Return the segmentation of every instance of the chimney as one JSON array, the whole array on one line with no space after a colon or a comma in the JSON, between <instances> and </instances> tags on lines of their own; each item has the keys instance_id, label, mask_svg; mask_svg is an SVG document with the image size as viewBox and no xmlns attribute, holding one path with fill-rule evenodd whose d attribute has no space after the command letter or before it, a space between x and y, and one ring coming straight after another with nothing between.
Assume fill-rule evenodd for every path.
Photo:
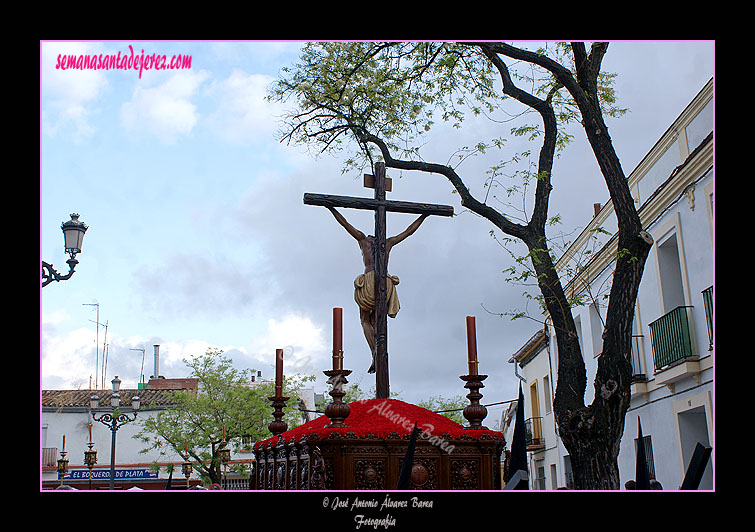
<instances>
[{"instance_id":1,"label":"chimney","mask_svg":"<svg viewBox=\"0 0 755 532\"><path fill-rule=\"evenodd\" d=\"M159 379L159 344L155 344L154 347L154 373L153 378L157 379L158 377Z\"/></svg>"},{"instance_id":2,"label":"chimney","mask_svg":"<svg viewBox=\"0 0 755 532\"><path fill-rule=\"evenodd\" d=\"M601 203L595 203L593 204L594 210L594 216L597 216L599 212L601 209Z\"/></svg>"}]
</instances>

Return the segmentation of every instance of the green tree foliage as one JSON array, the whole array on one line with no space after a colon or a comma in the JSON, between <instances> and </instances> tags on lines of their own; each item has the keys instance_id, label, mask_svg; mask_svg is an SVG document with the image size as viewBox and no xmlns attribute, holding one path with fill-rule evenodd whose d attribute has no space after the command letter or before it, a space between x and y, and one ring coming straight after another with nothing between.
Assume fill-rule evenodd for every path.
<instances>
[{"instance_id":1,"label":"green tree foliage","mask_svg":"<svg viewBox=\"0 0 755 532\"><path fill-rule=\"evenodd\" d=\"M442 415L462 425L468 425L468 421L463 416L462 411L470 402L461 395L451 397L434 396L419 402L417 405Z\"/></svg>"},{"instance_id":2,"label":"green tree foliage","mask_svg":"<svg viewBox=\"0 0 755 532\"><path fill-rule=\"evenodd\" d=\"M220 483L221 471L218 455L224 431L226 440L232 451L237 453L242 447L242 438L248 442L258 441L271 436L268 425L273 419L269 398L274 395L274 382L251 383L255 369L238 370L233 367L231 360L223 355L221 350L209 348L204 355L184 361L191 371L190 377L199 379L198 390L184 390L171 392L173 406L143 420L140 431L136 436L146 447L139 452L145 453L156 450L163 456L177 454L193 463L193 468L209 483ZM304 382L314 377L284 377L284 396L296 398ZM298 424L301 420L297 401L289 400L284 410L284 420L292 427Z\"/></svg>"},{"instance_id":3,"label":"green tree foliage","mask_svg":"<svg viewBox=\"0 0 755 532\"><path fill-rule=\"evenodd\" d=\"M417 406L436 412L454 421L463 425L467 425L467 420L462 416L462 411L469 403L463 396L459 395L447 398L439 395L417 402ZM349 403L375 397L374 388L367 394L360 388L359 383L351 383L345 388L346 394L343 399L344 402ZM318 402L317 407L319 411L323 412L329 401L329 399L326 394L322 402ZM391 391L391 398L401 400L400 393L395 391Z\"/></svg>"},{"instance_id":4,"label":"green tree foliage","mask_svg":"<svg viewBox=\"0 0 755 532\"><path fill-rule=\"evenodd\" d=\"M626 111L618 107L612 83L615 75L601 70L608 43L549 43L535 50L500 42L446 43L417 42L359 43L309 43L303 48L299 64L282 72L269 97L292 105L281 140L308 145L320 152L348 150L344 171L364 167L381 158L389 168L427 172L445 177L466 209L490 221L496 229L527 248L505 272L512 280L537 284L537 302L547 310L556 337L559 359L554 409L561 438L569 451L578 489L619 489L617 455L630 395L631 368L628 361L634 306L643 269L652 241L644 231L604 118L620 116ZM586 370L571 309L578 301L567 298L545 230L559 219L547 211L554 180L553 161L579 130L586 136L607 187L618 223L617 242L622 254L615 264L604 324L603 344L594 385L598 393L591 405L585 405ZM428 162L420 151L428 142L427 132L443 123L443 138L452 138L453 129L473 117L488 118L495 127L485 129L487 138L472 138L479 131L475 127L459 132L460 146L445 162ZM461 163L474 156L493 158L482 180L477 170L461 176ZM529 149L511 150L506 144L519 138L541 144L536 157ZM507 202L511 194L532 192L532 201L518 205ZM502 202L490 191L494 188L505 191ZM506 177L515 180L512 186L504 183Z\"/></svg>"}]
</instances>

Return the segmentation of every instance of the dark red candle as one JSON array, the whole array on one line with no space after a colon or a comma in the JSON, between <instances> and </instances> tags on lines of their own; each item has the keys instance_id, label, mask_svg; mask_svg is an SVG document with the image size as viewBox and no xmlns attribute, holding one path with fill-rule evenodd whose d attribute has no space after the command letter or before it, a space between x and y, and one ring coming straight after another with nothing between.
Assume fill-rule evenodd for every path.
<instances>
[{"instance_id":1,"label":"dark red candle","mask_svg":"<svg viewBox=\"0 0 755 532\"><path fill-rule=\"evenodd\" d=\"M333 370L343 369L342 356L343 358L342 341L342 308L333 308Z\"/></svg>"},{"instance_id":2,"label":"dark red candle","mask_svg":"<svg viewBox=\"0 0 755 532\"><path fill-rule=\"evenodd\" d=\"M477 375L477 351L476 340L475 317L471 316L467 316L466 319L467 335L468 355L469 375Z\"/></svg>"},{"instance_id":3,"label":"dark red candle","mask_svg":"<svg viewBox=\"0 0 755 532\"><path fill-rule=\"evenodd\" d=\"M276 397L282 397L283 375L283 349L276 349L276 376L275 387Z\"/></svg>"}]
</instances>

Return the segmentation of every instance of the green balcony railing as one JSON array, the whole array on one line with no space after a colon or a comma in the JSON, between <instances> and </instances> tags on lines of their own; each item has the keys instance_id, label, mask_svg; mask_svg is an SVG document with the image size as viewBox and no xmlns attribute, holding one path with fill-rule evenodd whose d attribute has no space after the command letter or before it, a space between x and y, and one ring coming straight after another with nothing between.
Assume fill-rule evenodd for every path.
<instances>
[{"instance_id":1,"label":"green balcony railing","mask_svg":"<svg viewBox=\"0 0 755 532\"><path fill-rule=\"evenodd\" d=\"M713 325L713 285L702 292L703 300L705 309L707 326L708 330L709 344L709 349L712 349L713 345L713 331L714 333Z\"/></svg>"},{"instance_id":2,"label":"green balcony railing","mask_svg":"<svg viewBox=\"0 0 755 532\"><path fill-rule=\"evenodd\" d=\"M527 450L532 450L542 448L545 444L542 429L542 417L534 417L526 420L525 423L525 437Z\"/></svg>"},{"instance_id":3,"label":"green balcony railing","mask_svg":"<svg viewBox=\"0 0 755 532\"><path fill-rule=\"evenodd\" d=\"M649 324L651 335L651 341L654 354L654 360L655 370L658 371L666 367L689 358L695 358L695 353L691 333L691 306L680 306L653 322Z\"/></svg>"}]
</instances>

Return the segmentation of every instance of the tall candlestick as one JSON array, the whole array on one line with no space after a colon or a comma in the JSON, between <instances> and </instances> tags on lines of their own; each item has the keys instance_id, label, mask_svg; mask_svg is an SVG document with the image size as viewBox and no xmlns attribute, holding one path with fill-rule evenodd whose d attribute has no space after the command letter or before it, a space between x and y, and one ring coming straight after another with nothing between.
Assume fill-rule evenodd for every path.
<instances>
[{"instance_id":1,"label":"tall candlestick","mask_svg":"<svg viewBox=\"0 0 755 532\"><path fill-rule=\"evenodd\" d=\"M333 308L333 369L343 369L342 329L342 308Z\"/></svg>"},{"instance_id":2,"label":"tall candlestick","mask_svg":"<svg viewBox=\"0 0 755 532\"><path fill-rule=\"evenodd\" d=\"M475 317L471 316L467 316L466 319L467 335L468 355L469 375L477 375L477 351L476 340Z\"/></svg>"},{"instance_id":3,"label":"tall candlestick","mask_svg":"<svg viewBox=\"0 0 755 532\"><path fill-rule=\"evenodd\" d=\"M282 397L283 373L283 349L276 349L276 380L275 387L276 397Z\"/></svg>"}]
</instances>

